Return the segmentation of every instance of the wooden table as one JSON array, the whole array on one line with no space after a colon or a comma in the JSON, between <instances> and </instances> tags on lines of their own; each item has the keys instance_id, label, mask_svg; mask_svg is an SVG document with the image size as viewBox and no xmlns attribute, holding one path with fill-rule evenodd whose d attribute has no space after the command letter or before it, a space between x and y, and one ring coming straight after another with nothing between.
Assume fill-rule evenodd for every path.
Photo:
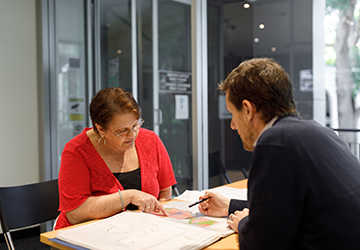
<instances>
[{"instance_id":1,"label":"wooden table","mask_svg":"<svg viewBox=\"0 0 360 250\"><path fill-rule=\"evenodd\" d=\"M224 238L213 244L205 248L207 250L238 250L239 246L237 234L233 234L229 236ZM40 241L43 243L61 250L72 250L74 249L54 242L49 240L50 239L55 238L56 235L58 230L54 230L54 231L45 232L40 235ZM243 188L247 188L247 180L248 179L235 182L230 184L224 185L225 186L242 189ZM88 223L91 223L95 221L90 221L88 222L87 222L72 226L73 227L74 227ZM59 229L59 230L63 230L69 228L69 227L63 229Z\"/></svg>"}]
</instances>

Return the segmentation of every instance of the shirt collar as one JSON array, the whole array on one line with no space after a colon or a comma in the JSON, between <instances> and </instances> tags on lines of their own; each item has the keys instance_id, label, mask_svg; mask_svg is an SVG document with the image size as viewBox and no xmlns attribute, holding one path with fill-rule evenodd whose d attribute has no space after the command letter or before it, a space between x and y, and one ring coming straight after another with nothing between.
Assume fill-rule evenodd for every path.
<instances>
[{"instance_id":1,"label":"shirt collar","mask_svg":"<svg viewBox=\"0 0 360 250\"><path fill-rule=\"evenodd\" d=\"M278 118L278 116L276 116L270 120L263 129L255 141L253 145L254 147L255 148L257 144L258 140L262 134L263 132L272 127L275 122Z\"/></svg>"}]
</instances>

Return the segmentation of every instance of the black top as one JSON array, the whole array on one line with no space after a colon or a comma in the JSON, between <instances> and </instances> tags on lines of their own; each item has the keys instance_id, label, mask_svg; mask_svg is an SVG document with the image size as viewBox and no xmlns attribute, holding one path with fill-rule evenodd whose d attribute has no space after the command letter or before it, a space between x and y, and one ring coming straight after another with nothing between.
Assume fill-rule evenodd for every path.
<instances>
[{"instance_id":1,"label":"black top","mask_svg":"<svg viewBox=\"0 0 360 250\"><path fill-rule=\"evenodd\" d=\"M119 181L125 190L128 189L132 189L141 190L141 177L140 168L138 168L134 170L129 172L119 173L113 173L114 175ZM139 208L138 207L130 203L126 208L130 210L136 210Z\"/></svg>"}]
</instances>

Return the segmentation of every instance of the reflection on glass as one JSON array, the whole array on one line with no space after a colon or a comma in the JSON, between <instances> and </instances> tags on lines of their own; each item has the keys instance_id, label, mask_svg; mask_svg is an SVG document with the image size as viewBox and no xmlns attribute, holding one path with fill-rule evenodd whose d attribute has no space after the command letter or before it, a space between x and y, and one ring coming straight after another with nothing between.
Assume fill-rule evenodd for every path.
<instances>
[{"instance_id":1,"label":"reflection on glass","mask_svg":"<svg viewBox=\"0 0 360 250\"><path fill-rule=\"evenodd\" d=\"M153 49L152 34L153 30L152 15L152 1L146 0L137 1L138 25L137 39L138 53L138 100L139 104L142 109L143 117L146 122L144 125L147 129L153 130L154 119L153 118L154 111L153 98Z\"/></svg>"},{"instance_id":2,"label":"reflection on glass","mask_svg":"<svg viewBox=\"0 0 360 250\"><path fill-rule=\"evenodd\" d=\"M100 44L101 49L100 53L101 59L100 66L101 64L101 88L104 88L113 86L120 87L128 91L132 91L131 43L131 0L104 0L99 1L100 7L100 24L101 46Z\"/></svg>"},{"instance_id":3,"label":"reflection on glass","mask_svg":"<svg viewBox=\"0 0 360 250\"><path fill-rule=\"evenodd\" d=\"M312 119L312 92L301 91L299 87L299 72L312 69L312 0L293 1L285 0L253 1L251 5L243 1L230 1L208 0L208 80L208 84L209 156L209 186L213 187L227 182L221 171L223 165L233 182L244 178L242 170L249 170L251 153L244 150L241 140L236 131L231 130L230 126L231 116L228 117L218 110L225 109L222 95L217 90L217 84L226 78L229 73L243 61L255 57L272 57L284 67L291 78L294 88L294 94L300 114L304 119Z\"/></svg>"},{"instance_id":4,"label":"reflection on glass","mask_svg":"<svg viewBox=\"0 0 360 250\"><path fill-rule=\"evenodd\" d=\"M56 39L57 52L56 56L57 84L57 107L58 111L57 116L58 126L57 131L58 155L60 156L64 146L69 140L81 132L86 125L87 113L86 107L85 63L84 28L83 2L70 0L57 0L56 3Z\"/></svg>"},{"instance_id":5,"label":"reflection on glass","mask_svg":"<svg viewBox=\"0 0 360 250\"><path fill-rule=\"evenodd\" d=\"M174 169L180 191L192 188L192 166L186 163L187 156L191 156L192 149L191 114L190 112L187 118L176 116L176 99L187 100L187 109L191 112L191 61L190 18L190 5L183 4L176 1L158 0L158 33L159 55L153 55L153 44L152 1L146 0L136 1L136 25L137 43L132 45L131 36L132 25L131 20L131 0L104 0L99 2L100 6L101 59L101 88L112 86L118 86L132 93L132 87L131 46L136 46L137 55L138 101L143 113L143 117L147 122L143 125L148 129L153 129L154 119L153 59L158 56L160 74L159 78L164 76L167 81L163 86L167 84L175 84L171 87L159 88L159 108L162 113L162 121L159 134L169 153ZM185 95L188 97L179 99L179 95Z\"/></svg>"},{"instance_id":6,"label":"reflection on glass","mask_svg":"<svg viewBox=\"0 0 360 250\"><path fill-rule=\"evenodd\" d=\"M159 65L160 75L159 104L163 119L160 128L160 136L164 143L170 155L178 185L179 192L192 188L192 155L192 142L191 95L191 53L190 6L171 1L160 0L158 12L159 34ZM188 100L187 107L189 111L189 115L187 119L176 117L176 111L180 109L181 104L176 102L177 96L186 95Z\"/></svg>"}]
</instances>

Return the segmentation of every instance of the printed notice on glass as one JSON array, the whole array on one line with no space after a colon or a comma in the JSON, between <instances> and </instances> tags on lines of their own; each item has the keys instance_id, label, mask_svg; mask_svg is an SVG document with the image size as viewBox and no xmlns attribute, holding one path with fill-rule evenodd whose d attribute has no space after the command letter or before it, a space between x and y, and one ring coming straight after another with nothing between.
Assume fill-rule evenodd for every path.
<instances>
[{"instance_id":1,"label":"printed notice on glass","mask_svg":"<svg viewBox=\"0 0 360 250\"><path fill-rule=\"evenodd\" d=\"M185 120L189 119L189 100L188 95L175 95L175 119L181 120Z\"/></svg>"},{"instance_id":2,"label":"printed notice on glass","mask_svg":"<svg viewBox=\"0 0 360 250\"><path fill-rule=\"evenodd\" d=\"M226 99L225 95L219 95L219 99L218 106L219 104L218 113L219 119L231 119L232 117L231 113L227 110L226 105Z\"/></svg>"},{"instance_id":3,"label":"printed notice on glass","mask_svg":"<svg viewBox=\"0 0 360 250\"><path fill-rule=\"evenodd\" d=\"M159 92L162 93L170 93L187 94L191 94L191 73L189 72L177 72L173 71L159 70Z\"/></svg>"},{"instance_id":4,"label":"printed notice on glass","mask_svg":"<svg viewBox=\"0 0 360 250\"><path fill-rule=\"evenodd\" d=\"M118 87L119 85L119 58L109 59L108 70L108 86L111 87Z\"/></svg>"},{"instance_id":5,"label":"printed notice on glass","mask_svg":"<svg viewBox=\"0 0 360 250\"><path fill-rule=\"evenodd\" d=\"M303 69L305 70L300 70L300 90L306 92L314 91L313 90L313 74L311 69Z\"/></svg>"}]
</instances>

